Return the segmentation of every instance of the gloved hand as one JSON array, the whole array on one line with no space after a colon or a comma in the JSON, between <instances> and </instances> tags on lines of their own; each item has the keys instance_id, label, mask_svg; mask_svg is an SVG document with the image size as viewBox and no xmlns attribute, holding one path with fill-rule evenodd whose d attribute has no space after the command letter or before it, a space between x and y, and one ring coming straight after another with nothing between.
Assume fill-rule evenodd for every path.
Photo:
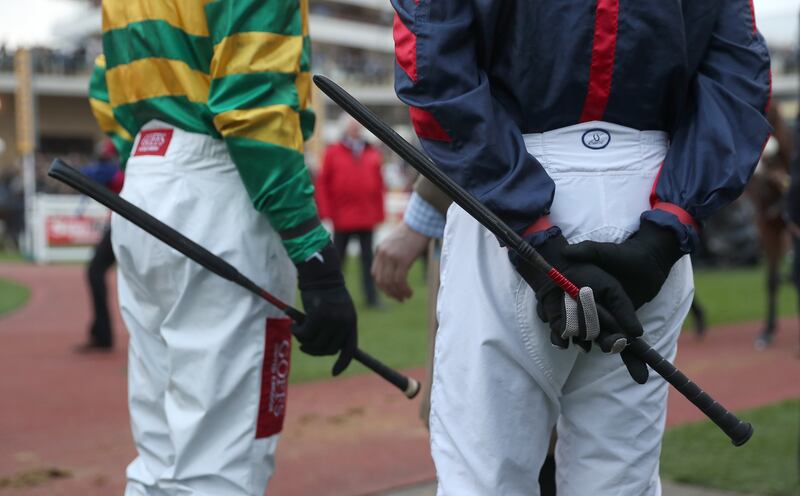
<instances>
[{"instance_id":1,"label":"gloved hand","mask_svg":"<svg viewBox=\"0 0 800 496\"><path fill-rule=\"evenodd\" d=\"M677 236L669 229L643 220L639 230L622 243L615 243L586 241L569 246L564 251L564 255L571 263L582 263L595 265L612 275L621 283L636 309L657 296L672 267L684 254L680 248Z\"/></svg>"},{"instance_id":2,"label":"gloved hand","mask_svg":"<svg viewBox=\"0 0 800 496\"><path fill-rule=\"evenodd\" d=\"M588 353L594 340L605 353L620 353L631 376L638 383L646 382L648 375L647 365L625 349L626 337L639 337L644 333L632 303L619 282L597 266L572 262L563 257L563 251L569 244L561 234L546 241L536 249L547 261L582 290L576 303L542 271L527 264L512 252L511 259L517 270L533 289L537 297L537 312L540 318L549 324L551 344L566 349L570 339ZM595 304L600 304L608 312L598 312Z\"/></svg>"},{"instance_id":3,"label":"gloved hand","mask_svg":"<svg viewBox=\"0 0 800 496\"><path fill-rule=\"evenodd\" d=\"M327 246L304 261L296 264L298 272L298 282L306 318L304 324L294 324L293 333L300 343L301 351L316 356L339 354L331 372L335 377L347 368L352 359L357 346L357 315L349 293L345 287L338 256L332 244Z\"/></svg>"}]
</instances>

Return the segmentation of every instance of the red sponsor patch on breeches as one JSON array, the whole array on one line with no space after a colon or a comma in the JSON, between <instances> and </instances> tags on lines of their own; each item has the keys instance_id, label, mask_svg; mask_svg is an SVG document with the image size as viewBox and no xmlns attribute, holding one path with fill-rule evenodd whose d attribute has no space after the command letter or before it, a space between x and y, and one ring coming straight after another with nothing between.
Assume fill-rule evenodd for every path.
<instances>
[{"instance_id":1,"label":"red sponsor patch on breeches","mask_svg":"<svg viewBox=\"0 0 800 496\"><path fill-rule=\"evenodd\" d=\"M263 362L260 401L256 430L256 439L268 437L281 432L285 415L290 367L291 349L291 320L286 318L267 319L266 326L266 335Z\"/></svg>"},{"instance_id":2,"label":"red sponsor patch on breeches","mask_svg":"<svg viewBox=\"0 0 800 496\"><path fill-rule=\"evenodd\" d=\"M143 156L147 155L154 156L165 156L172 138L173 133L173 129L150 129L140 131L139 136L139 140L133 154L135 156Z\"/></svg>"}]
</instances>

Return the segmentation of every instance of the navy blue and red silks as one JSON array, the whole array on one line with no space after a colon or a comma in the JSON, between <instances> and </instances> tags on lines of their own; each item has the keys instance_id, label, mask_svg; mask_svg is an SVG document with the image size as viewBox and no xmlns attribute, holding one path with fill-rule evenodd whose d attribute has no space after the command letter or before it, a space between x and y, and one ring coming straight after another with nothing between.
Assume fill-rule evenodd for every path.
<instances>
[{"instance_id":1,"label":"navy blue and red silks","mask_svg":"<svg viewBox=\"0 0 800 496\"><path fill-rule=\"evenodd\" d=\"M687 253L698 243L697 232L702 221L740 195L756 165L771 130L765 116L771 95L770 61L765 41L756 28L752 0L506 0L391 0L397 13L394 24L396 52L395 87L399 98L410 107L412 122L425 150L443 170L520 233L540 228L536 243L559 231L545 222L554 193L554 183L538 161L526 151L522 135L558 129L583 122L604 121L636 129L667 131L671 145L651 194L652 209L643 213L642 218L674 229Z\"/></svg>"}]
</instances>

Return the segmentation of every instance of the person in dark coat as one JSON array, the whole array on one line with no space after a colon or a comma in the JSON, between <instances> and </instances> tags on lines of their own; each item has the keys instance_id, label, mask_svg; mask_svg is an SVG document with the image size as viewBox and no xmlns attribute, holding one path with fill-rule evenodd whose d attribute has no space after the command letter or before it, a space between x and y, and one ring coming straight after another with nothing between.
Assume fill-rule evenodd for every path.
<instances>
[{"instance_id":1,"label":"person in dark coat","mask_svg":"<svg viewBox=\"0 0 800 496\"><path fill-rule=\"evenodd\" d=\"M80 353L99 351L110 351L113 347L113 335L107 296L106 273L112 268L116 261L112 248L110 228L107 226L101 239L96 246L93 256L88 265L86 273L90 290L94 315L93 320L90 326L88 340L84 343L77 346L76 351ZM82 172L103 186L116 193L121 191L124 179L123 173L119 167L116 149L110 140L105 140L101 145L97 161L83 168Z\"/></svg>"},{"instance_id":2,"label":"person in dark coat","mask_svg":"<svg viewBox=\"0 0 800 496\"><path fill-rule=\"evenodd\" d=\"M789 168L790 182L787 194L785 216L791 237L793 251L792 274L792 281L800 294L800 146L795 146ZM795 128L794 143L800 143L800 113L797 114Z\"/></svg>"},{"instance_id":3,"label":"person in dark coat","mask_svg":"<svg viewBox=\"0 0 800 496\"><path fill-rule=\"evenodd\" d=\"M379 151L364 139L361 126L353 118L346 117L343 121L344 132L341 141L329 145L326 150L321 170L316 180L316 194L321 218L332 221L334 232L334 244L343 263L346 259L346 248L351 238L358 238L361 250L361 267L364 290L367 305L373 307L379 306L379 302L374 282L370 274L373 256L373 233L376 226L384 220L384 184L381 171L382 157Z\"/></svg>"}]
</instances>

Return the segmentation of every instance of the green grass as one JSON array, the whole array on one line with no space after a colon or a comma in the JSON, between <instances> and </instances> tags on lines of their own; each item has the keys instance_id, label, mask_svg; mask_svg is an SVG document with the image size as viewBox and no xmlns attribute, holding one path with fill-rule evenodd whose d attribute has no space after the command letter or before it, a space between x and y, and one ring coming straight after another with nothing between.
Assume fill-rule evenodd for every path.
<instances>
[{"instance_id":1,"label":"green grass","mask_svg":"<svg viewBox=\"0 0 800 496\"><path fill-rule=\"evenodd\" d=\"M734 448L725 436L709 421L673 428L666 433L662 448L661 465L661 476L678 482L761 496L800 496L800 461L798 449L800 438L800 399L743 412L741 416L751 422L755 430L752 439L742 447Z\"/></svg>"},{"instance_id":2,"label":"green grass","mask_svg":"<svg viewBox=\"0 0 800 496\"><path fill-rule=\"evenodd\" d=\"M30 295L29 289L23 285L6 279L0 278L0 316L6 314L23 306L27 301Z\"/></svg>"},{"instance_id":3,"label":"green grass","mask_svg":"<svg viewBox=\"0 0 800 496\"><path fill-rule=\"evenodd\" d=\"M357 259L351 259L346 266L345 274L347 286L355 302L359 321L359 346L364 350L390 366L397 368L404 368L424 365L427 354L427 289L424 284L424 275L422 263L415 264L410 271L409 282L414 292L413 297L401 304L381 294L381 300L385 307L379 310L367 308L364 304L364 299L360 275L360 267ZM293 340L294 344L291 377L292 382L299 382L330 377L331 368L335 360L333 357L313 357L300 352L297 341ZM366 368L354 361L342 375L352 375L367 372Z\"/></svg>"},{"instance_id":4,"label":"green grass","mask_svg":"<svg viewBox=\"0 0 800 496\"><path fill-rule=\"evenodd\" d=\"M711 325L762 320L766 317L766 271L762 266L731 269L713 269L699 270L695 272L696 297L706 312L706 320ZM782 316L795 315L797 311L797 298L795 289L791 283L786 282L780 285L778 304L778 314ZM693 324L690 317L687 322ZM784 269L782 276L788 272Z\"/></svg>"},{"instance_id":5,"label":"green grass","mask_svg":"<svg viewBox=\"0 0 800 496\"><path fill-rule=\"evenodd\" d=\"M17 251L12 251L0 250L0 262L20 262L25 260L21 253Z\"/></svg>"}]
</instances>

